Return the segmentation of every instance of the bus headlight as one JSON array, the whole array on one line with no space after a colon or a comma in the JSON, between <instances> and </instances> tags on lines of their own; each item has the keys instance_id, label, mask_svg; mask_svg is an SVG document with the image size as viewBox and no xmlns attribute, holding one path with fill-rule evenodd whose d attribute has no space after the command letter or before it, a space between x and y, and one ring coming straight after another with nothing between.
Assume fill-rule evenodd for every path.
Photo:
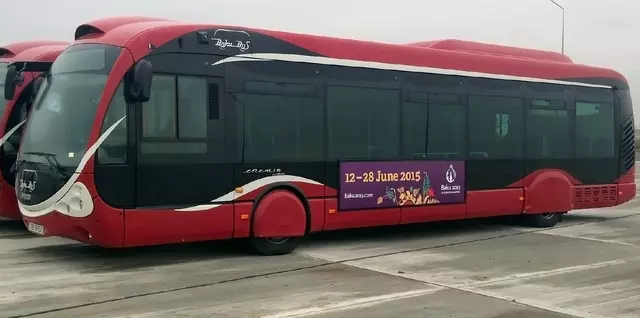
<instances>
[{"instance_id":1,"label":"bus headlight","mask_svg":"<svg viewBox=\"0 0 640 318\"><path fill-rule=\"evenodd\" d=\"M62 199L56 204L56 208L59 212L72 217L85 217L89 215L93 212L93 202L89 191L85 185L80 182L76 182Z\"/></svg>"}]
</instances>

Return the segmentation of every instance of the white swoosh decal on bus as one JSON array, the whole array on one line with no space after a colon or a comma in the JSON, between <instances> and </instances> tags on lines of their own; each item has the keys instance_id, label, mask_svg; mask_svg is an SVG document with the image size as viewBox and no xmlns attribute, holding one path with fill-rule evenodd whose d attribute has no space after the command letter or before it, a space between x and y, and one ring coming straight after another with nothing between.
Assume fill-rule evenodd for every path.
<instances>
[{"instance_id":1,"label":"white swoosh decal on bus","mask_svg":"<svg viewBox=\"0 0 640 318\"><path fill-rule=\"evenodd\" d=\"M188 212L193 211L201 211L215 208L223 204L214 202L227 202L239 199L241 197L255 190L270 184L281 182L295 182L319 185L323 185L316 181L302 177L293 175L278 175L276 176L270 176L258 179L242 186L242 193L237 193L234 191L228 192L228 193L213 200L211 200L212 204L204 204L186 208L176 209L174 211L184 211Z\"/></svg>"},{"instance_id":2,"label":"white swoosh decal on bus","mask_svg":"<svg viewBox=\"0 0 640 318\"><path fill-rule=\"evenodd\" d=\"M0 146L4 145L4 144L8 139L10 136L14 134L17 129L23 125L26 121L26 119L19 123L15 126L3 136L0 140Z\"/></svg>"},{"instance_id":3,"label":"white swoosh decal on bus","mask_svg":"<svg viewBox=\"0 0 640 318\"><path fill-rule=\"evenodd\" d=\"M411 65L344 59L332 58L320 56L313 56L292 54L270 53L253 53L249 54L241 54L229 57L212 64L213 67L221 64L245 61L277 61L329 65L386 70L449 75L483 78L488 78L529 82L548 83L552 84L578 86L600 88L612 88L610 86L558 80L554 80L519 76L477 72L449 69L445 69L422 66L415 66Z\"/></svg>"},{"instance_id":4,"label":"white swoosh decal on bus","mask_svg":"<svg viewBox=\"0 0 640 318\"><path fill-rule=\"evenodd\" d=\"M82 171L91 157L95 154L97 150L100 146L113 131L126 117L125 115L106 130L98 139L85 153L81 159L77 168L69 179L56 193L46 200L40 203L33 205L24 205L18 199L18 205L22 214L28 217L36 217L45 215L51 212L55 209L55 205L62 200L69 191L79 177Z\"/></svg>"}]
</instances>

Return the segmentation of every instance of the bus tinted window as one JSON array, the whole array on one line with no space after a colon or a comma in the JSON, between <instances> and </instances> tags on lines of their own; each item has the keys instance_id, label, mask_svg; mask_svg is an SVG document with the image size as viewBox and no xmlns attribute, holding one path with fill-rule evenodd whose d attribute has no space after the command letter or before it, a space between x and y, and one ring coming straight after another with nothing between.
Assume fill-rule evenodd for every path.
<instances>
[{"instance_id":1,"label":"bus tinted window","mask_svg":"<svg viewBox=\"0 0 640 318\"><path fill-rule=\"evenodd\" d=\"M0 96L1 97L0 100L0 112L4 112L5 109L8 102L4 97L5 96ZM4 92L4 88L1 84L0 87L0 91Z\"/></svg>"},{"instance_id":2,"label":"bus tinted window","mask_svg":"<svg viewBox=\"0 0 640 318\"><path fill-rule=\"evenodd\" d=\"M0 63L0 86L1 88L4 84L6 78L7 68L8 64L6 63Z\"/></svg>"},{"instance_id":3,"label":"bus tinted window","mask_svg":"<svg viewBox=\"0 0 640 318\"><path fill-rule=\"evenodd\" d=\"M180 138L207 138L207 105L208 107L207 92L208 87L206 79L202 78L188 77L178 76L178 126L179 132L178 134Z\"/></svg>"},{"instance_id":4,"label":"bus tinted window","mask_svg":"<svg viewBox=\"0 0 640 318\"><path fill-rule=\"evenodd\" d=\"M528 158L561 159L571 157L571 132L569 114L567 110L535 109L529 109L527 112L527 141L526 146Z\"/></svg>"},{"instance_id":5,"label":"bus tinted window","mask_svg":"<svg viewBox=\"0 0 640 318\"><path fill-rule=\"evenodd\" d=\"M301 97L269 95L239 94L238 100L244 107L244 120L239 124L244 127L244 161L249 162L280 161L323 161L323 104L321 99Z\"/></svg>"},{"instance_id":6,"label":"bus tinted window","mask_svg":"<svg viewBox=\"0 0 640 318\"><path fill-rule=\"evenodd\" d=\"M6 75L7 69L7 63L0 63L0 93L1 95L3 91L4 93L4 83ZM0 97L0 112L4 112L4 110L8 102L5 98L4 100L4 95L3 95L1 96Z\"/></svg>"},{"instance_id":7,"label":"bus tinted window","mask_svg":"<svg viewBox=\"0 0 640 318\"><path fill-rule=\"evenodd\" d=\"M593 158L614 157L614 113L613 104L609 103L576 102L576 143L577 145L576 154L578 158Z\"/></svg>"},{"instance_id":8,"label":"bus tinted window","mask_svg":"<svg viewBox=\"0 0 640 318\"><path fill-rule=\"evenodd\" d=\"M143 107L143 137L147 138L194 139L203 139L207 137L208 84L206 78L180 76L176 77L167 75L154 75L150 100Z\"/></svg>"},{"instance_id":9,"label":"bus tinted window","mask_svg":"<svg viewBox=\"0 0 640 318\"><path fill-rule=\"evenodd\" d=\"M441 104L433 103L429 105L428 131L427 158L432 159L442 159L447 158L456 159L460 159L464 158L465 150L465 107L460 105L450 104Z\"/></svg>"},{"instance_id":10,"label":"bus tinted window","mask_svg":"<svg viewBox=\"0 0 640 318\"><path fill-rule=\"evenodd\" d=\"M59 74L77 72L91 72L95 73L108 74L113 66L122 49L118 47L99 44L79 44L68 48L57 58L55 63L51 66L51 74Z\"/></svg>"},{"instance_id":11,"label":"bus tinted window","mask_svg":"<svg viewBox=\"0 0 640 318\"><path fill-rule=\"evenodd\" d=\"M329 152L328 156L332 159L390 159L397 158L399 154L399 131L400 91L367 88L328 86L327 91L328 123L328 142Z\"/></svg>"},{"instance_id":12,"label":"bus tinted window","mask_svg":"<svg viewBox=\"0 0 640 318\"><path fill-rule=\"evenodd\" d=\"M426 158L427 131L428 109L426 103L415 103L405 102L403 105L403 155L405 159Z\"/></svg>"},{"instance_id":13,"label":"bus tinted window","mask_svg":"<svg viewBox=\"0 0 640 318\"><path fill-rule=\"evenodd\" d=\"M97 153L97 159L100 164L122 164L127 162L127 122L125 117L114 129L111 133L101 145ZM126 115L126 104L123 93L123 84L121 83L118 87L108 107L107 113L104 119L101 130L101 135L108 129Z\"/></svg>"},{"instance_id":14,"label":"bus tinted window","mask_svg":"<svg viewBox=\"0 0 640 318\"><path fill-rule=\"evenodd\" d=\"M149 101L142 106L143 120L143 137L148 138L176 138L175 107L175 79L173 76L161 75L154 75L152 84L151 97Z\"/></svg>"},{"instance_id":15,"label":"bus tinted window","mask_svg":"<svg viewBox=\"0 0 640 318\"><path fill-rule=\"evenodd\" d=\"M486 158L493 159L512 159L521 158L523 153L523 99L508 97L485 96L471 95L469 99L469 158L474 159Z\"/></svg>"},{"instance_id":16,"label":"bus tinted window","mask_svg":"<svg viewBox=\"0 0 640 318\"><path fill-rule=\"evenodd\" d=\"M26 119L28 111L30 107L29 97L28 94L21 94L11 110L4 132L6 141L1 145L5 155L16 155L18 151L20 142L22 135L23 126L18 127L13 133L9 135L9 132L22 123Z\"/></svg>"}]
</instances>

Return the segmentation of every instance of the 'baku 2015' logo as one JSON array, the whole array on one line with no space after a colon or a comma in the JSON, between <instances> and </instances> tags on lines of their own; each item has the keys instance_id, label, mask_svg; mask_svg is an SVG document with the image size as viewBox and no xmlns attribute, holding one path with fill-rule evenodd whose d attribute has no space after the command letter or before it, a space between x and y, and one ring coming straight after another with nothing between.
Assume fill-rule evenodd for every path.
<instances>
[{"instance_id":1,"label":"'baku 2015' logo","mask_svg":"<svg viewBox=\"0 0 640 318\"><path fill-rule=\"evenodd\" d=\"M449 168L446 172L445 176L446 180L449 183L454 183L457 176L457 174L452 164L451 165L450 163Z\"/></svg>"}]
</instances>

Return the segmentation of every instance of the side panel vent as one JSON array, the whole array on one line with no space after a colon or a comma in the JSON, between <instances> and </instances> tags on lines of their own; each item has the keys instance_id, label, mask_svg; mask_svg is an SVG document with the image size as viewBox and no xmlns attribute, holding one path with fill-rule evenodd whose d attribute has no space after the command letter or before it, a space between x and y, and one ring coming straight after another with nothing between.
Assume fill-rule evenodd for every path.
<instances>
[{"instance_id":1,"label":"side panel vent","mask_svg":"<svg viewBox=\"0 0 640 318\"><path fill-rule=\"evenodd\" d=\"M634 165L636 158L635 159L636 151L636 144L635 129L633 120L633 116L622 125L621 140L621 156L620 154L621 162L622 174L624 174L631 169Z\"/></svg>"},{"instance_id":2,"label":"side panel vent","mask_svg":"<svg viewBox=\"0 0 640 318\"><path fill-rule=\"evenodd\" d=\"M613 185L607 185L603 186L575 186L575 196L574 198L575 208L594 208L599 207L612 206L616 204L618 191L617 190L617 186Z\"/></svg>"}]
</instances>

